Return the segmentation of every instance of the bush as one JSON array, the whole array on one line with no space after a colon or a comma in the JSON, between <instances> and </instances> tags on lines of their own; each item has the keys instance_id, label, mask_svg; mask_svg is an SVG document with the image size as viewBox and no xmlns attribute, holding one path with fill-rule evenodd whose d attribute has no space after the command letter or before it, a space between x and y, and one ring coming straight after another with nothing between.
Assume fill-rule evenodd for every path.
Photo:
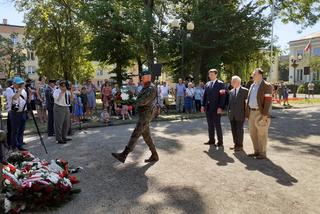
<instances>
[{"instance_id":1,"label":"bush","mask_svg":"<svg viewBox=\"0 0 320 214\"><path fill-rule=\"evenodd\" d=\"M305 84L303 84L299 86L297 92L297 93L301 94L305 94L307 92L306 89L307 88Z\"/></svg>"},{"instance_id":2,"label":"bush","mask_svg":"<svg viewBox=\"0 0 320 214\"><path fill-rule=\"evenodd\" d=\"M308 93L308 86L307 88L308 83L303 84L299 85L297 92L298 93L303 94ZM315 89L314 93L316 94L320 94L320 82L315 82Z\"/></svg>"}]
</instances>

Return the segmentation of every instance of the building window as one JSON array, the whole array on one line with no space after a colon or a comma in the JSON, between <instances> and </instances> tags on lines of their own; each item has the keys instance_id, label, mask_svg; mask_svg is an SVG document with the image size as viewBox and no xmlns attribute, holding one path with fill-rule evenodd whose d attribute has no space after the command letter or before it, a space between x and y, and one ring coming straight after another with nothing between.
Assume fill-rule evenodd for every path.
<instances>
[{"instance_id":1,"label":"building window","mask_svg":"<svg viewBox=\"0 0 320 214\"><path fill-rule=\"evenodd\" d=\"M30 61L30 60L34 61L35 59L35 53L32 51L27 51L27 60Z\"/></svg>"},{"instance_id":2,"label":"building window","mask_svg":"<svg viewBox=\"0 0 320 214\"><path fill-rule=\"evenodd\" d=\"M313 55L316 56L320 56L320 48L314 48L313 51Z\"/></svg>"},{"instance_id":3,"label":"building window","mask_svg":"<svg viewBox=\"0 0 320 214\"><path fill-rule=\"evenodd\" d=\"M97 70L96 73L97 76L102 76L103 74L103 70Z\"/></svg>"},{"instance_id":4,"label":"building window","mask_svg":"<svg viewBox=\"0 0 320 214\"><path fill-rule=\"evenodd\" d=\"M303 56L304 50L297 50L296 54L297 53L296 55L298 60L298 56L301 55L302 56L301 60L302 58L303 60Z\"/></svg>"},{"instance_id":5,"label":"building window","mask_svg":"<svg viewBox=\"0 0 320 214\"><path fill-rule=\"evenodd\" d=\"M11 40L14 45L16 45L18 42L18 36L16 35L11 35Z\"/></svg>"},{"instance_id":6,"label":"building window","mask_svg":"<svg viewBox=\"0 0 320 214\"><path fill-rule=\"evenodd\" d=\"M27 74L35 74L36 72L36 67L34 66L28 66L27 69Z\"/></svg>"}]
</instances>

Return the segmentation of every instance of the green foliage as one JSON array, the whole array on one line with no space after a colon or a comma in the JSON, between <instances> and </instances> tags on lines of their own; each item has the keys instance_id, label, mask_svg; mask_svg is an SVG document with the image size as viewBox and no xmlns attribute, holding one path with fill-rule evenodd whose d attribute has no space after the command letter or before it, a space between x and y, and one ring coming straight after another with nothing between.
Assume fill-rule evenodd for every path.
<instances>
[{"instance_id":1,"label":"green foliage","mask_svg":"<svg viewBox=\"0 0 320 214\"><path fill-rule=\"evenodd\" d=\"M231 1L207 0L199 1L183 1L181 0L177 10L177 15L180 19L182 24L182 28L185 29L186 23L191 20L195 23L195 28L192 33L191 38L187 38L182 35L185 39L183 43L179 43L179 36L173 30L170 36L170 54L172 68L176 78L180 77L184 77L190 73L197 79L207 80L207 70L213 67L220 69L222 62L225 66L225 72L224 76L228 77L236 73L245 77L242 73L245 67L250 67L246 64L255 59L261 48L265 48L267 44L266 38L269 36L270 20L261 13L258 5L251 3L240 6L240 1L235 0ZM181 49L184 49L184 68L181 68Z\"/></svg>"},{"instance_id":2,"label":"green foliage","mask_svg":"<svg viewBox=\"0 0 320 214\"><path fill-rule=\"evenodd\" d=\"M316 24L320 19L320 7L319 0L277 0L279 1L275 1L275 11L277 16L285 23L292 22L297 24L301 24L305 27L311 26ZM258 0L258 3L263 7L271 7L273 0Z\"/></svg>"},{"instance_id":3,"label":"green foliage","mask_svg":"<svg viewBox=\"0 0 320 214\"><path fill-rule=\"evenodd\" d=\"M305 94L307 92L307 88L306 85L303 84L299 86L297 90L297 93L301 94Z\"/></svg>"},{"instance_id":4,"label":"green foliage","mask_svg":"<svg viewBox=\"0 0 320 214\"><path fill-rule=\"evenodd\" d=\"M310 67L312 72L320 72L320 56L314 56L311 58Z\"/></svg>"},{"instance_id":5,"label":"green foliage","mask_svg":"<svg viewBox=\"0 0 320 214\"><path fill-rule=\"evenodd\" d=\"M297 88L297 93L306 94L308 93L308 86L307 88L308 83L303 84L299 85L298 90ZM314 82L315 84L315 88L314 93L316 94L320 94L320 82Z\"/></svg>"},{"instance_id":6,"label":"green foliage","mask_svg":"<svg viewBox=\"0 0 320 214\"><path fill-rule=\"evenodd\" d=\"M108 1L98 0L96 1L88 2L82 9L81 16L90 27L90 29L93 33L92 39L89 45L89 49L92 51L90 56L92 60L94 60L109 64L114 64L115 68L111 72L116 74L117 84L122 85L122 81L128 79L127 68L131 65L131 61L135 58L134 48L135 49L135 44L132 40L132 36L135 29L135 18L133 15L133 5L126 1Z\"/></svg>"},{"instance_id":7,"label":"green foliage","mask_svg":"<svg viewBox=\"0 0 320 214\"><path fill-rule=\"evenodd\" d=\"M18 34L12 34L11 33L10 38L6 38L0 35L0 70L1 72L5 72L8 78L10 78L15 75L17 75L21 76L25 75L25 66L24 64L26 60L26 56L24 52L25 50L25 45L19 42L14 43L13 40L16 40L13 38L17 38Z\"/></svg>"},{"instance_id":8,"label":"green foliage","mask_svg":"<svg viewBox=\"0 0 320 214\"><path fill-rule=\"evenodd\" d=\"M76 12L80 10L80 1L69 0L57 1L51 0L47 1L25 0L20 1L16 1L16 6L20 11L25 11L26 33L26 37L27 41L31 41L30 46L35 50L39 60L39 74L47 76L49 78L64 78L72 81L77 80L81 82L90 77L94 71L90 63L87 58L90 53L86 47L86 45L90 40L91 35L87 28L82 21L78 19Z\"/></svg>"}]
</instances>

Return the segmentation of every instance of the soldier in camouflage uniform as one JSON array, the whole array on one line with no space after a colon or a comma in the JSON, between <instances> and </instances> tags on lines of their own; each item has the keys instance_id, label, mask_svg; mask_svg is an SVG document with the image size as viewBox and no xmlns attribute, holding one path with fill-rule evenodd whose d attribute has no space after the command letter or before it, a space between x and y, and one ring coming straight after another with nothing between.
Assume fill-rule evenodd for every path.
<instances>
[{"instance_id":1,"label":"soldier in camouflage uniform","mask_svg":"<svg viewBox=\"0 0 320 214\"><path fill-rule=\"evenodd\" d=\"M122 153L111 153L115 158L121 162L124 163L128 154L132 152L140 136L142 135L145 142L148 146L152 154L150 158L145 160L145 162L155 162L159 160L159 158L155 146L151 137L149 125L152 118L153 109L157 91L155 87L151 82L151 74L148 70L144 70L141 74L142 80L144 86L140 93L138 94L136 102L137 109L139 116L139 118L135 128L132 134L128 144Z\"/></svg>"}]
</instances>

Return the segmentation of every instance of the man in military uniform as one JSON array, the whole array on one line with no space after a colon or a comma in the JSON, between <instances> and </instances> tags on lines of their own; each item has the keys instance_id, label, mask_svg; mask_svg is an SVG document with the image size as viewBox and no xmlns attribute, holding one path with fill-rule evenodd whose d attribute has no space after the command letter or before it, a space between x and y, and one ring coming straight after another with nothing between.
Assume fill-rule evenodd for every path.
<instances>
[{"instance_id":1,"label":"man in military uniform","mask_svg":"<svg viewBox=\"0 0 320 214\"><path fill-rule=\"evenodd\" d=\"M207 121L208 125L209 141L204 144L206 145L211 145L221 147L223 146L223 138L221 124L221 119L222 109L224 108L225 104L226 91L223 82L217 79L218 71L215 69L209 69L208 74L210 81L206 84L204 93L203 97L203 101L201 111L206 113ZM217 136L218 140L217 144L215 144L215 131L217 132Z\"/></svg>"},{"instance_id":2,"label":"man in military uniform","mask_svg":"<svg viewBox=\"0 0 320 214\"><path fill-rule=\"evenodd\" d=\"M140 136L142 135L145 142L148 146L152 154L150 158L145 160L145 162L155 162L159 160L159 158L154 144L150 134L150 130L149 126L152 118L153 109L157 91L155 86L151 82L151 73L147 70L145 70L141 73L143 85L143 88L137 97L136 104L139 117L135 128L132 134L128 144L122 153L112 153L112 156L121 162L124 163L128 154L132 152Z\"/></svg>"}]
</instances>

